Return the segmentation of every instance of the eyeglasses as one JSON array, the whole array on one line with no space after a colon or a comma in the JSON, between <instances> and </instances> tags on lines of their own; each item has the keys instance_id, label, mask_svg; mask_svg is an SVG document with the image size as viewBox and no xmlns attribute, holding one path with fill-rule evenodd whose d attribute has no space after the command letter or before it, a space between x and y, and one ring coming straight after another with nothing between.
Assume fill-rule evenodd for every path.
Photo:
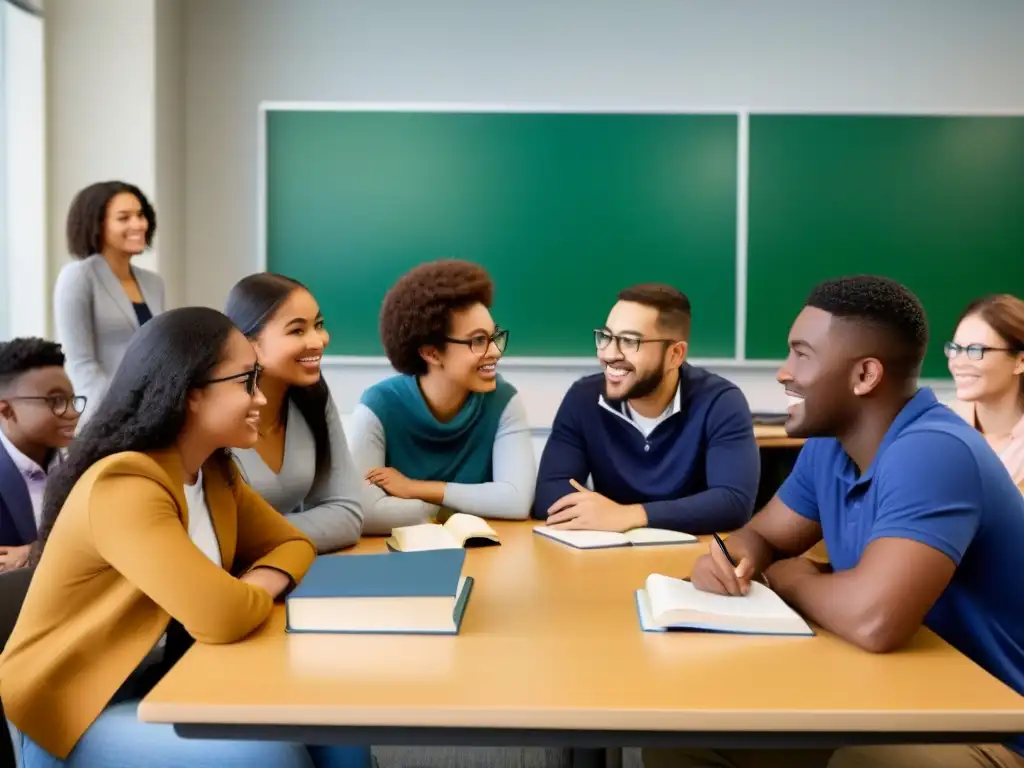
<instances>
[{"instance_id":1,"label":"eyeglasses","mask_svg":"<svg viewBox=\"0 0 1024 768\"><path fill-rule=\"evenodd\" d=\"M207 380L201 383L202 386L231 381L240 381L244 384L246 392L250 397L254 395L259 386L259 379L263 370L262 366L257 362L251 370L246 371L229 376Z\"/></svg>"},{"instance_id":2,"label":"eyeglasses","mask_svg":"<svg viewBox=\"0 0 1024 768\"><path fill-rule=\"evenodd\" d=\"M506 329L497 329L494 334L488 335L480 334L467 339L459 339L446 337L447 342L468 346L471 352L482 357L487 352L492 342L500 354L503 354L507 346L509 331Z\"/></svg>"},{"instance_id":3,"label":"eyeglasses","mask_svg":"<svg viewBox=\"0 0 1024 768\"><path fill-rule=\"evenodd\" d=\"M32 401L45 402L48 406L53 414L59 417L64 416L70 407L75 413L80 414L83 412L87 402L87 397L79 395L49 395L47 396L22 396L3 398L9 401Z\"/></svg>"},{"instance_id":4,"label":"eyeglasses","mask_svg":"<svg viewBox=\"0 0 1024 768\"><path fill-rule=\"evenodd\" d=\"M642 344L650 343L674 344L679 340L656 338L649 339L632 336L624 336L613 334L606 330L602 329L595 329L593 333L596 346L598 350L606 349L614 340L620 353L637 352Z\"/></svg>"},{"instance_id":5,"label":"eyeglasses","mask_svg":"<svg viewBox=\"0 0 1024 768\"><path fill-rule=\"evenodd\" d=\"M961 345L954 342L946 342L944 346L944 352L947 358L952 359L957 357L962 353L966 353L968 359L979 361L983 359L986 352L993 351L998 351L1012 353L1024 351L1006 347L996 347L979 344L975 344Z\"/></svg>"}]
</instances>

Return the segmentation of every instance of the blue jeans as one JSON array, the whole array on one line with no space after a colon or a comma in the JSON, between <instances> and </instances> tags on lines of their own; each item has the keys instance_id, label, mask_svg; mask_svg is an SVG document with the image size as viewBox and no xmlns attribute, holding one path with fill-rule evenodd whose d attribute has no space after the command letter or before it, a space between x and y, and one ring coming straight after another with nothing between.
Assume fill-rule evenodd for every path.
<instances>
[{"instance_id":1,"label":"blue jeans","mask_svg":"<svg viewBox=\"0 0 1024 768\"><path fill-rule=\"evenodd\" d=\"M328 768L371 768L374 764L369 747L327 746L308 747L295 743L233 740L201 740L180 738L170 725L141 722L137 716L138 698L109 705L82 736L67 759L61 760L49 754L30 738L11 726L10 730L19 759L19 768L177 768L182 765L194 768Z\"/></svg>"}]
</instances>

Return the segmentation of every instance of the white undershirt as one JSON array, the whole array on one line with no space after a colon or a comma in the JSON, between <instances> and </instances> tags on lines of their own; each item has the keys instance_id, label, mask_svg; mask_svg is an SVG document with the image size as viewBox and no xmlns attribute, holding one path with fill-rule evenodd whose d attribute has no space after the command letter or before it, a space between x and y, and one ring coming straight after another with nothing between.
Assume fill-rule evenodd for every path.
<instances>
[{"instance_id":1,"label":"white undershirt","mask_svg":"<svg viewBox=\"0 0 1024 768\"><path fill-rule=\"evenodd\" d=\"M669 404L662 413L654 417L647 417L640 414L627 402L626 405L629 417L646 438L650 435L657 426L671 416L680 410L681 404L681 382L677 387L675 394Z\"/></svg>"},{"instance_id":2,"label":"white undershirt","mask_svg":"<svg viewBox=\"0 0 1024 768\"><path fill-rule=\"evenodd\" d=\"M646 439L657 426L675 412L675 401L672 401L661 414L653 418L644 416L638 413L632 406L627 404L630 418L643 434Z\"/></svg>"},{"instance_id":3,"label":"white undershirt","mask_svg":"<svg viewBox=\"0 0 1024 768\"><path fill-rule=\"evenodd\" d=\"M222 567L222 561L218 542L204 492L202 471L200 470L195 484L191 485L185 484L184 488L188 517L188 532L193 544L215 564ZM166 642L166 633L160 638L155 647L156 659L147 656L147 661L152 661L163 657L163 648Z\"/></svg>"},{"instance_id":4,"label":"white undershirt","mask_svg":"<svg viewBox=\"0 0 1024 768\"><path fill-rule=\"evenodd\" d=\"M196 546L212 561L220 567L222 563L217 537L214 530L203 487L203 478L201 469L195 485L184 485L189 521L188 526L189 537Z\"/></svg>"}]
</instances>

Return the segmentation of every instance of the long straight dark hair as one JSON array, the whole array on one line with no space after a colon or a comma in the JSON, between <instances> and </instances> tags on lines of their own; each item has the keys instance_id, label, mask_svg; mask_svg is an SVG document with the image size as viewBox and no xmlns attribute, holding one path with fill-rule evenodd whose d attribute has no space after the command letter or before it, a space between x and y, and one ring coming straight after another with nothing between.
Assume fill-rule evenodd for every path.
<instances>
[{"instance_id":1,"label":"long straight dark hair","mask_svg":"<svg viewBox=\"0 0 1024 768\"><path fill-rule=\"evenodd\" d=\"M230 291L225 307L225 313L249 339L257 338L283 302L296 290L309 290L302 283L286 276L268 272L263 272L248 276L239 281ZM290 386L285 399L294 402L313 434L315 446L315 472L318 477L330 469L331 461L331 450L326 415L331 393L322 375L316 383L308 387Z\"/></svg>"},{"instance_id":2,"label":"long straight dark hair","mask_svg":"<svg viewBox=\"0 0 1024 768\"><path fill-rule=\"evenodd\" d=\"M67 456L46 483L39 537L31 559L36 563L73 487L88 469L105 457L125 451L149 452L168 448L174 445L185 425L189 393L209 377L209 372L222 360L224 347L235 326L225 315L216 310L203 307L185 307L159 314L136 331L98 406L85 423L81 432L70 445ZM213 457L230 483L234 476L228 450L219 450Z\"/></svg>"}]
</instances>

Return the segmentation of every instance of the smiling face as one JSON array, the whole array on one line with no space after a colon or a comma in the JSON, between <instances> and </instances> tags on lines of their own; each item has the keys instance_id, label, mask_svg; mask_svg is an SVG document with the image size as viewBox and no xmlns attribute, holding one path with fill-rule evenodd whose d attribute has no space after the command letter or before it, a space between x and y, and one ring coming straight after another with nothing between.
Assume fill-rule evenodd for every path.
<instances>
[{"instance_id":1,"label":"smiling face","mask_svg":"<svg viewBox=\"0 0 1024 768\"><path fill-rule=\"evenodd\" d=\"M497 388L497 364L504 351L507 337L497 327L487 307L479 302L468 307L451 312L448 326L447 341L443 350L430 346L421 350L421 354L432 372L440 373L451 382L471 392L490 392Z\"/></svg>"},{"instance_id":2,"label":"smiling face","mask_svg":"<svg viewBox=\"0 0 1024 768\"><path fill-rule=\"evenodd\" d=\"M882 367L878 359L864 354L855 326L815 307L805 307L793 324L789 338L789 355L776 377L786 390L789 399L788 418L784 428L790 436L803 438L840 435L855 420L862 398L871 392L881 383Z\"/></svg>"},{"instance_id":3,"label":"smiling face","mask_svg":"<svg viewBox=\"0 0 1024 768\"><path fill-rule=\"evenodd\" d=\"M598 358L604 369L606 399L619 401L644 398L658 390L668 372L681 366L686 356L687 345L685 341L672 339L659 324L659 313L656 308L635 302L619 301L613 306L604 328L596 332Z\"/></svg>"},{"instance_id":4,"label":"smiling face","mask_svg":"<svg viewBox=\"0 0 1024 768\"><path fill-rule=\"evenodd\" d=\"M107 205L103 235L104 251L110 250L122 254L135 255L143 252L146 248L146 237L149 227L149 223L144 214L142 205L136 196L128 192L122 192L112 197Z\"/></svg>"},{"instance_id":5,"label":"smiling face","mask_svg":"<svg viewBox=\"0 0 1024 768\"><path fill-rule=\"evenodd\" d=\"M202 435L206 443L222 448L252 448L258 440L259 413L266 400L258 386L257 356L252 344L238 331L232 331L225 343L221 360L210 372L206 384L191 391L189 397L189 427Z\"/></svg>"},{"instance_id":6,"label":"smiling face","mask_svg":"<svg viewBox=\"0 0 1024 768\"><path fill-rule=\"evenodd\" d=\"M43 448L63 448L70 444L74 437L80 414L75 407L75 395L70 381L63 367L57 366L47 366L26 371L15 379L0 397L0 418L3 422L5 432L16 446L27 446Z\"/></svg>"},{"instance_id":7,"label":"smiling face","mask_svg":"<svg viewBox=\"0 0 1024 768\"><path fill-rule=\"evenodd\" d=\"M305 288L296 288L278 306L253 342L266 376L279 380L289 386L304 387L314 385L320 380L322 357L330 337L324 326L324 320L317 302Z\"/></svg>"},{"instance_id":8,"label":"smiling face","mask_svg":"<svg viewBox=\"0 0 1024 768\"><path fill-rule=\"evenodd\" d=\"M965 402L998 400L1011 393L1021 393L1021 379L1024 374L1024 352L1015 353L1006 351L1011 345L978 314L967 315L959 324L954 335L953 355L947 346L948 366L954 379L958 399ZM982 359L971 359L979 353L973 350L977 348L982 355Z\"/></svg>"}]
</instances>

